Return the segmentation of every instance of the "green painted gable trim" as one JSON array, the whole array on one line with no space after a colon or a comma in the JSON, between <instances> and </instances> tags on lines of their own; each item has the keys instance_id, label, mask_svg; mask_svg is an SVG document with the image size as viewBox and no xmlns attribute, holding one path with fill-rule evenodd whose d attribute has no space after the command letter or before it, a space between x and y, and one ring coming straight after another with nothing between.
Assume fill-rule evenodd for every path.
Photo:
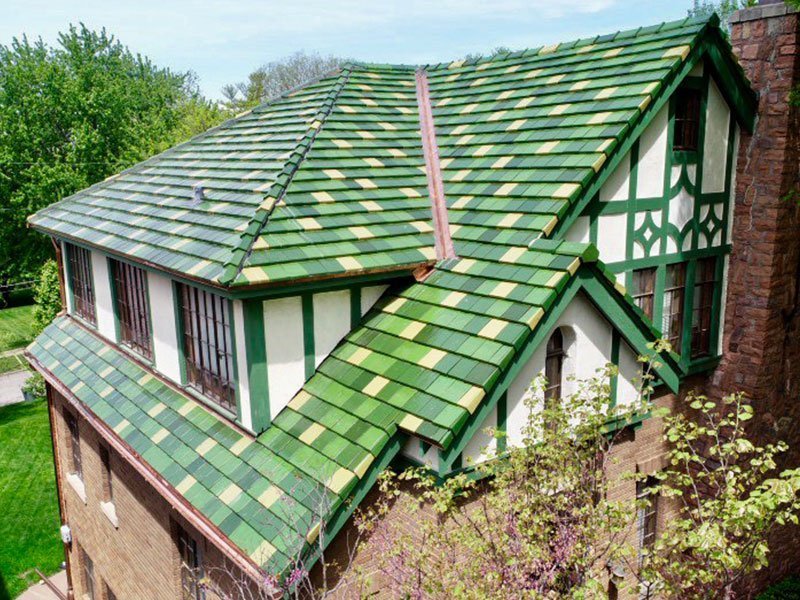
<instances>
[{"instance_id":1,"label":"green painted gable trim","mask_svg":"<svg viewBox=\"0 0 800 600\"><path fill-rule=\"evenodd\" d=\"M267 364L266 343L263 302L259 300L244 300L243 305L246 361L248 366L248 381L252 427L253 431L258 434L267 429L271 424Z\"/></svg>"},{"instance_id":2,"label":"green painted gable trim","mask_svg":"<svg viewBox=\"0 0 800 600\"><path fill-rule=\"evenodd\" d=\"M562 313L578 293L582 291L609 323L616 335L621 335L633 349L643 355L652 354L647 345L658 338L658 333L647 325L646 318L627 295L623 295L615 286L611 275L592 263L584 263L573 277L561 291L557 299L549 308L533 333L528 337L512 362L504 371L494 388L475 413L470 416L466 424L456 435L451 443L440 452L439 475L446 474L455 468L456 461L472 438L478 431L491 410L506 393L508 388L539 346L543 343L557 323ZM657 358L660 364L654 368L654 372L673 392L677 392L682 371L675 357L662 355Z\"/></svg>"},{"instance_id":3,"label":"green painted gable trim","mask_svg":"<svg viewBox=\"0 0 800 600\"><path fill-rule=\"evenodd\" d=\"M632 124L622 139L611 152L609 159L582 192L576 201L568 205L549 236L558 239L566 234L600 191L603 185L614 172L655 117L670 101L674 93L687 78L693 68L707 57L706 63L723 83L720 89L740 123L748 131L752 131L757 113L758 100L741 67L733 60L730 45L719 33L719 18L714 14L694 40L687 58L679 64L677 69L663 80L654 99ZM701 120L706 115L703 110Z\"/></svg>"}]
</instances>

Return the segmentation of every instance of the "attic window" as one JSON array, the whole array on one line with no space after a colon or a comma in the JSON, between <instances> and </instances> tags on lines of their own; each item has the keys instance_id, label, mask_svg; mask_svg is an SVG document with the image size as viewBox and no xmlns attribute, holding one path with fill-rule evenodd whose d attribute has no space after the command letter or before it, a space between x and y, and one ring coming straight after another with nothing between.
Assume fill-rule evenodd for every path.
<instances>
[{"instance_id":1,"label":"attic window","mask_svg":"<svg viewBox=\"0 0 800 600\"><path fill-rule=\"evenodd\" d=\"M674 124L673 151L696 152L698 148L700 121L700 111L701 101L700 90L692 88L685 87L678 90L675 97Z\"/></svg>"}]
</instances>

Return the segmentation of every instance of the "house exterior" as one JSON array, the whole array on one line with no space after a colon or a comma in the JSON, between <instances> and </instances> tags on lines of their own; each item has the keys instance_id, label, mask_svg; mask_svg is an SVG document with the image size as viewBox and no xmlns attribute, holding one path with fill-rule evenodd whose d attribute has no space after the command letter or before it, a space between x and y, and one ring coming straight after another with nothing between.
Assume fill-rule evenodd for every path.
<instances>
[{"instance_id":1,"label":"house exterior","mask_svg":"<svg viewBox=\"0 0 800 600\"><path fill-rule=\"evenodd\" d=\"M659 360L657 398L669 405L688 384L709 376L725 356L726 314L739 137L752 134L758 101L715 18L705 21L691 19L488 58L422 67L352 64L32 215L29 225L54 239L62 271L66 309L27 350L27 357L48 383L62 518L72 537L66 548L74 595L96 598L199 598L198 574L226 565L254 578L284 572L300 555L309 563L341 531L384 469L399 462L425 465L444 478L486 458L486 447L520 442L531 378L545 372L553 398L609 362L620 366L611 386L617 403L637 397L638 357L659 336L669 339L674 351ZM663 453L657 421L647 421L627 450L637 469L657 470ZM488 427L507 433L500 443L485 432Z\"/></svg>"}]
</instances>

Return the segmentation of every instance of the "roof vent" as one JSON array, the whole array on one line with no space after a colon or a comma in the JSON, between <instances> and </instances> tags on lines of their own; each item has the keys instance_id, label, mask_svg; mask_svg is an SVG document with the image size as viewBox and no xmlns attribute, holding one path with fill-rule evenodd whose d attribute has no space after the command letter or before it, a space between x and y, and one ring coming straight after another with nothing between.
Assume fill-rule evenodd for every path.
<instances>
[{"instance_id":1,"label":"roof vent","mask_svg":"<svg viewBox=\"0 0 800 600\"><path fill-rule=\"evenodd\" d=\"M198 184L193 186L193 195L192 204L197 205L201 203L204 199L204 189L202 185Z\"/></svg>"}]
</instances>

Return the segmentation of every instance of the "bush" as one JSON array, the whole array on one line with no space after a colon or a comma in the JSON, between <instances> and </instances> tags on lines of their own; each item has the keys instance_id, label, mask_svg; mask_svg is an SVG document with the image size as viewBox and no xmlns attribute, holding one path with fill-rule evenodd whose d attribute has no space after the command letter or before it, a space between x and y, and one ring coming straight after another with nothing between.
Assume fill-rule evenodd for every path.
<instances>
[{"instance_id":1,"label":"bush","mask_svg":"<svg viewBox=\"0 0 800 600\"><path fill-rule=\"evenodd\" d=\"M35 305L33 313L34 325L34 333L38 335L55 317L62 308L61 299L58 266L56 262L52 260L48 260L41 268L39 277L39 281L36 286L34 294Z\"/></svg>"},{"instance_id":2,"label":"bush","mask_svg":"<svg viewBox=\"0 0 800 600\"><path fill-rule=\"evenodd\" d=\"M793 600L800 599L800 577L795 576L791 576L781 582L772 586L757 597L757 600Z\"/></svg>"}]
</instances>

